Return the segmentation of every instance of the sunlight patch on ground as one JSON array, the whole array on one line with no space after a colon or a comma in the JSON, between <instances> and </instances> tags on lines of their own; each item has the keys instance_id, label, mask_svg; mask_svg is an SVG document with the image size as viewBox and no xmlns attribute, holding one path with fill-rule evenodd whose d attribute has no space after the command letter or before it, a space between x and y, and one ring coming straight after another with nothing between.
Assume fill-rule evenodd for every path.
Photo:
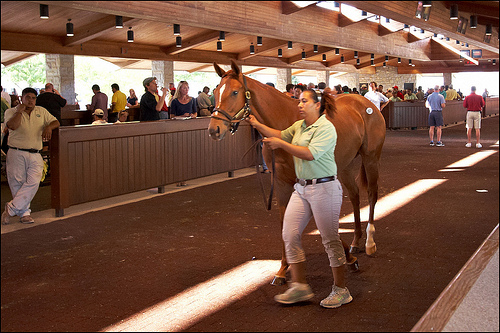
<instances>
[{"instance_id":1,"label":"sunlight patch on ground","mask_svg":"<svg viewBox=\"0 0 500 333\"><path fill-rule=\"evenodd\" d=\"M225 307L249 294L270 281L280 266L280 260L254 260L245 263L220 275L186 290L179 294L155 305L103 330L103 332L117 332L122 331L133 332L146 331L150 332L157 331L167 332L172 331L180 331L187 328L203 318Z\"/></svg>"},{"instance_id":2,"label":"sunlight patch on ground","mask_svg":"<svg viewBox=\"0 0 500 333\"><path fill-rule=\"evenodd\" d=\"M423 179L417 181L379 199L376 204L375 209L375 214L374 218L378 220L388 215L392 212L400 208L419 196L431 189L441 184L447 180L445 179ZM361 221L368 221L369 209L369 204L360 210ZM354 223L354 214L352 213L340 219L339 223ZM317 229L307 234L310 235L319 235L319 231ZM343 229L351 232L355 229Z\"/></svg>"},{"instance_id":3,"label":"sunlight patch on ground","mask_svg":"<svg viewBox=\"0 0 500 333\"><path fill-rule=\"evenodd\" d=\"M462 168L466 168L472 166L486 158L498 152L495 150L484 150L471 155L458 161L447 166L443 169L439 170L441 172L446 171L450 169Z\"/></svg>"}]
</instances>

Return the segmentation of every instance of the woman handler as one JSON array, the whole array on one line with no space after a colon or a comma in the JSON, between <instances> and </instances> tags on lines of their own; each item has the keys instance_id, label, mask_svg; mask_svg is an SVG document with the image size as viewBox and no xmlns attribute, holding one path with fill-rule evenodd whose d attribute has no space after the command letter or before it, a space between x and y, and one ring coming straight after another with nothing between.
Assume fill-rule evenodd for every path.
<instances>
[{"instance_id":1,"label":"woman handler","mask_svg":"<svg viewBox=\"0 0 500 333\"><path fill-rule=\"evenodd\" d=\"M298 108L300 115L303 119L296 122L288 128L282 131L270 128L260 123L251 115L246 119L266 138L262 141L272 149L282 149L293 155L297 182L294 186L295 190L292 195L285 211L282 235L285 246L286 257L291 269L292 281L290 288L284 293L274 296L277 302L285 304L291 304L312 299L314 295L306 280L305 261L305 254L301 242L301 235L313 215L322 238L322 242L328 255L333 275L334 283L331 294L321 301L320 305L327 308L336 308L353 300L346 286L344 272L344 266L346 262L344 250L338 233L339 225L339 217L342 200L342 187L337 178L337 168L334 156L334 151L337 140L336 129L323 113L324 108L321 104L315 91L306 89L300 96Z\"/></svg>"}]
</instances>

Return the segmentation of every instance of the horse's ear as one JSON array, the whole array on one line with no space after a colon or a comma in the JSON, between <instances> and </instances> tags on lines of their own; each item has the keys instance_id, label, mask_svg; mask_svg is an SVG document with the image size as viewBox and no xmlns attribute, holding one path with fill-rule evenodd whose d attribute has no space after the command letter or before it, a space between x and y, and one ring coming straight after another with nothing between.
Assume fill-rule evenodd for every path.
<instances>
[{"instance_id":1,"label":"horse's ear","mask_svg":"<svg viewBox=\"0 0 500 333\"><path fill-rule=\"evenodd\" d=\"M221 77L223 77L224 76L226 72L221 68L220 68L216 62L213 63L214 67L214 68L217 74Z\"/></svg>"},{"instance_id":2,"label":"horse's ear","mask_svg":"<svg viewBox=\"0 0 500 333\"><path fill-rule=\"evenodd\" d=\"M239 67L233 59L231 59L231 67L236 76L239 76L240 72L241 72Z\"/></svg>"}]
</instances>

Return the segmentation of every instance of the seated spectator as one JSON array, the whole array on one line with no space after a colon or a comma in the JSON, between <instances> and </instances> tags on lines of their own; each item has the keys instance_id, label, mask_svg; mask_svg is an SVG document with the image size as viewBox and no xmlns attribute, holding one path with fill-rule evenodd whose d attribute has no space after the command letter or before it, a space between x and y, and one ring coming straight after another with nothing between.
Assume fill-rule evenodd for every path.
<instances>
[{"instance_id":1,"label":"seated spectator","mask_svg":"<svg viewBox=\"0 0 500 333\"><path fill-rule=\"evenodd\" d=\"M391 95L392 96L388 99L393 102L398 102L403 100L401 98L397 96L398 95L393 93L395 92L392 92Z\"/></svg>"},{"instance_id":2,"label":"seated spectator","mask_svg":"<svg viewBox=\"0 0 500 333\"><path fill-rule=\"evenodd\" d=\"M195 118L197 117L197 104L196 99L191 97L188 95L189 89L189 84L185 81L181 81L179 84L171 103L171 112L173 119L178 118L184 118L188 117Z\"/></svg>"},{"instance_id":3,"label":"seated spectator","mask_svg":"<svg viewBox=\"0 0 500 333\"><path fill-rule=\"evenodd\" d=\"M211 114L211 110L213 106L208 95L209 91L209 87L205 86L198 96L197 98L197 102L199 114L201 116L210 116Z\"/></svg>"},{"instance_id":4,"label":"seated spectator","mask_svg":"<svg viewBox=\"0 0 500 333\"><path fill-rule=\"evenodd\" d=\"M342 93L345 94L349 94L349 87L346 85L342 87Z\"/></svg>"},{"instance_id":5,"label":"seated spectator","mask_svg":"<svg viewBox=\"0 0 500 333\"><path fill-rule=\"evenodd\" d=\"M127 110L123 110L119 112L118 118L115 124L124 123L128 121L128 118L129 114Z\"/></svg>"},{"instance_id":6,"label":"seated spectator","mask_svg":"<svg viewBox=\"0 0 500 333\"><path fill-rule=\"evenodd\" d=\"M412 102L418 99L416 95L413 93L411 89L407 89L406 92L406 94L404 96L404 101L412 101Z\"/></svg>"},{"instance_id":7,"label":"seated spectator","mask_svg":"<svg viewBox=\"0 0 500 333\"><path fill-rule=\"evenodd\" d=\"M400 98L400 100L404 100L404 96L402 92L400 91L399 90L398 86L394 86L393 89L393 93L392 91L393 96L396 96Z\"/></svg>"},{"instance_id":8,"label":"seated spectator","mask_svg":"<svg viewBox=\"0 0 500 333\"><path fill-rule=\"evenodd\" d=\"M419 85L418 90L416 94L417 99L420 100L424 100L424 93L421 85L420 87Z\"/></svg>"},{"instance_id":9,"label":"seated spectator","mask_svg":"<svg viewBox=\"0 0 500 333\"><path fill-rule=\"evenodd\" d=\"M130 108L130 107L138 105L138 99L135 93L134 89L130 89L129 91L130 95L131 96L127 97L127 102L126 106Z\"/></svg>"},{"instance_id":10,"label":"seated spectator","mask_svg":"<svg viewBox=\"0 0 500 333\"><path fill-rule=\"evenodd\" d=\"M105 114L103 110L99 109L96 109L94 113L92 115L94 116L94 120L92 124L93 125L102 125L107 124L106 120L104 120L104 118Z\"/></svg>"},{"instance_id":11,"label":"seated spectator","mask_svg":"<svg viewBox=\"0 0 500 333\"><path fill-rule=\"evenodd\" d=\"M359 92L358 92L356 87L353 88L351 93L355 94L359 94Z\"/></svg>"}]
</instances>

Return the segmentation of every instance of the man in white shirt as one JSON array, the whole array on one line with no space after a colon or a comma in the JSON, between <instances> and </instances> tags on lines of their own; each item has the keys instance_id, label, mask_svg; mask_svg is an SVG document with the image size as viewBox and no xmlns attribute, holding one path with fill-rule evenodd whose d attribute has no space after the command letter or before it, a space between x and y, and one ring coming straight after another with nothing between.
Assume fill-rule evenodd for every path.
<instances>
[{"instance_id":1,"label":"man in white shirt","mask_svg":"<svg viewBox=\"0 0 500 333\"><path fill-rule=\"evenodd\" d=\"M389 99L386 97L381 93L377 91L377 86L376 82L372 81L369 85L369 92L368 92L363 96L368 99L380 110L381 110L389 103ZM383 103L381 107L381 102Z\"/></svg>"}]
</instances>

